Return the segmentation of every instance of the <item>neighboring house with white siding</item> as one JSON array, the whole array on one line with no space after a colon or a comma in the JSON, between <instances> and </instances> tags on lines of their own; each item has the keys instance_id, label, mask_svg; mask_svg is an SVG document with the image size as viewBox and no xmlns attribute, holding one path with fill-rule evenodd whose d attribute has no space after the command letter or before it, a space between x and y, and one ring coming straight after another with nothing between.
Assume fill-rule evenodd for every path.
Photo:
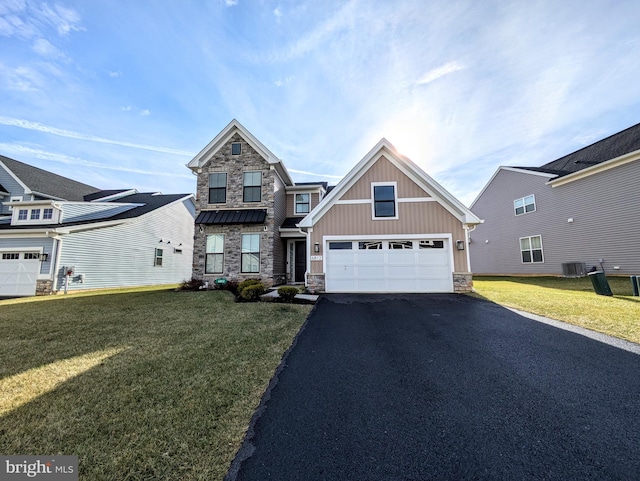
<instances>
[{"instance_id":1,"label":"neighboring house with white siding","mask_svg":"<svg viewBox=\"0 0 640 481\"><path fill-rule=\"evenodd\" d=\"M25 296L71 290L177 283L190 278L193 249L193 224L195 209L193 194L164 195L153 193L139 193L135 190L100 190L5 157L0 157L1 200L0 229L0 296Z\"/></svg>"},{"instance_id":2,"label":"neighboring house with white siding","mask_svg":"<svg viewBox=\"0 0 640 481\"><path fill-rule=\"evenodd\" d=\"M340 292L449 292L470 290L472 285L466 236L480 220L410 160L400 155L390 143L383 139L332 189L325 183L294 183L281 160L234 119L187 165L198 176L194 246L194 277L212 282L221 277L236 281L257 277L267 284L303 283L313 291Z\"/></svg>"},{"instance_id":3,"label":"neighboring house with white siding","mask_svg":"<svg viewBox=\"0 0 640 481\"><path fill-rule=\"evenodd\" d=\"M540 167L500 167L470 207L473 212L486 221L472 233L470 246L472 271L477 274L522 275L555 275L578 276L594 268L613 274L640 274L640 250L637 243L640 235L640 123Z\"/></svg>"}]
</instances>

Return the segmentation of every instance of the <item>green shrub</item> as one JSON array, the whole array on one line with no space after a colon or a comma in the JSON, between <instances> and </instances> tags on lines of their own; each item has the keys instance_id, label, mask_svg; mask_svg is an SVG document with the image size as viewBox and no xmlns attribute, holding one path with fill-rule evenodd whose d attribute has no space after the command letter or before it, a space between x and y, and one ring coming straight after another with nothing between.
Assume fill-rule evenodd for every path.
<instances>
[{"instance_id":1,"label":"green shrub","mask_svg":"<svg viewBox=\"0 0 640 481\"><path fill-rule=\"evenodd\" d=\"M247 287L251 285L253 285L262 284L260 280L258 279L246 279L238 284L237 287L238 292L240 293Z\"/></svg>"},{"instance_id":2,"label":"green shrub","mask_svg":"<svg viewBox=\"0 0 640 481\"><path fill-rule=\"evenodd\" d=\"M265 293L265 288L262 283L258 282L259 283L253 283L248 285L243 289L239 290L240 296L243 299L249 301L256 301L260 300L260 296Z\"/></svg>"},{"instance_id":3,"label":"green shrub","mask_svg":"<svg viewBox=\"0 0 640 481\"><path fill-rule=\"evenodd\" d=\"M291 302L294 300L295 296L299 292L298 288L290 286L282 286L277 289L278 294L280 298L283 302Z\"/></svg>"},{"instance_id":4,"label":"green shrub","mask_svg":"<svg viewBox=\"0 0 640 481\"><path fill-rule=\"evenodd\" d=\"M183 281L180 285L179 290L194 291L200 290L204 285L204 281L203 280L192 277L191 279Z\"/></svg>"}]
</instances>

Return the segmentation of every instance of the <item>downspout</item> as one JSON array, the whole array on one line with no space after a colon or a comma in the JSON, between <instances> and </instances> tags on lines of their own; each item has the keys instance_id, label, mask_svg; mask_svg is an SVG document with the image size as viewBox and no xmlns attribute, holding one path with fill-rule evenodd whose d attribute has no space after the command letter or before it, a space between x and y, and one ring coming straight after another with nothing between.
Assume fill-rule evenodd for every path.
<instances>
[{"instance_id":1,"label":"downspout","mask_svg":"<svg viewBox=\"0 0 640 481\"><path fill-rule=\"evenodd\" d=\"M466 254L467 268L467 272L471 273L470 256L470 238L469 233L476 229L476 225L471 226L467 224L468 225L464 225L465 234Z\"/></svg>"},{"instance_id":2,"label":"downspout","mask_svg":"<svg viewBox=\"0 0 640 481\"><path fill-rule=\"evenodd\" d=\"M51 268L52 280L52 292L57 292L58 288L58 280L57 273L60 262L61 253L62 247L62 237L58 233L54 232L48 232L47 230L46 235L54 240L55 255L53 256L53 260Z\"/></svg>"},{"instance_id":3,"label":"downspout","mask_svg":"<svg viewBox=\"0 0 640 481\"><path fill-rule=\"evenodd\" d=\"M309 287L308 286L308 282L307 275L309 274L311 263L310 265L311 248L310 244L311 238L309 231L304 231L303 228L298 228L299 232L304 235L305 235L306 239L306 268L304 278L305 288Z\"/></svg>"}]
</instances>

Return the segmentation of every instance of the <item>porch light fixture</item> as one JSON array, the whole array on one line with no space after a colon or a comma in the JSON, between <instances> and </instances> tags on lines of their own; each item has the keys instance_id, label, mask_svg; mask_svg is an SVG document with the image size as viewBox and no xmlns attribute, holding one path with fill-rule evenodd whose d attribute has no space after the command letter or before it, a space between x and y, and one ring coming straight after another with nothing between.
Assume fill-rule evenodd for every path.
<instances>
[{"instance_id":1,"label":"porch light fixture","mask_svg":"<svg viewBox=\"0 0 640 481\"><path fill-rule=\"evenodd\" d=\"M47 262L49 254L47 253L42 253L40 254L39 255L39 260L43 262Z\"/></svg>"},{"instance_id":2,"label":"porch light fixture","mask_svg":"<svg viewBox=\"0 0 640 481\"><path fill-rule=\"evenodd\" d=\"M456 246L457 250L461 250L460 251L464 250L464 241L462 240L456 240Z\"/></svg>"},{"instance_id":3,"label":"porch light fixture","mask_svg":"<svg viewBox=\"0 0 640 481\"><path fill-rule=\"evenodd\" d=\"M319 253L320 251L320 247L319 243L315 242L317 243L314 243L314 251L315 253Z\"/></svg>"}]
</instances>

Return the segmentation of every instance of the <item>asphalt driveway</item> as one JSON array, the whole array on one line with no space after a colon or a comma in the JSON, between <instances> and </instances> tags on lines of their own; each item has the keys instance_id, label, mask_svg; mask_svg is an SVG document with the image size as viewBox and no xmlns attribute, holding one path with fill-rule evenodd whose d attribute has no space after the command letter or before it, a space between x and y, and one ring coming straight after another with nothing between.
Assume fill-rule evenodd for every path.
<instances>
[{"instance_id":1,"label":"asphalt driveway","mask_svg":"<svg viewBox=\"0 0 640 481\"><path fill-rule=\"evenodd\" d=\"M227 480L386 480L586 480L637 479L640 474L640 355L518 315L495 304L461 295L323 295L281 366L253 420L245 441L227 476Z\"/></svg>"}]
</instances>

